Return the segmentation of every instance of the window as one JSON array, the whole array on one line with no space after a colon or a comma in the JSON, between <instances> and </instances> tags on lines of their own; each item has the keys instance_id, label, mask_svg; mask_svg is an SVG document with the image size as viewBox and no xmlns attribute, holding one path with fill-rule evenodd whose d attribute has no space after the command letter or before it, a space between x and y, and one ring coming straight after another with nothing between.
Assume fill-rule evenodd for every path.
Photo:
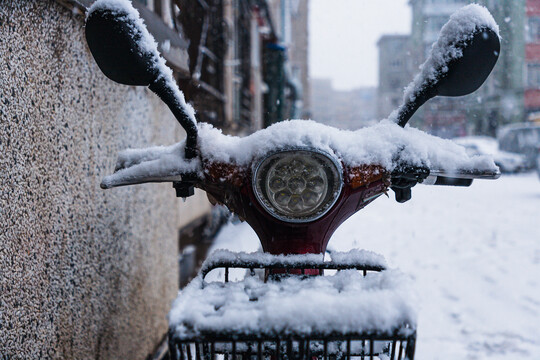
<instances>
[{"instance_id":1,"label":"window","mask_svg":"<svg viewBox=\"0 0 540 360\"><path fill-rule=\"evenodd\" d=\"M390 67L395 68L399 68L403 67L404 61L400 59L392 59L390 62Z\"/></svg>"},{"instance_id":2,"label":"window","mask_svg":"<svg viewBox=\"0 0 540 360\"><path fill-rule=\"evenodd\" d=\"M527 42L540 42L540 17L529 17L526 32L527 38Z\"/></svg>"},{"instance_id":3,"label":"window","mask_svg":"<svg viewBox=\"0 0 540 360\"><path fill-rule=\"evenodd\" d=\"M527 64L527 88L532 89L540 89L540 64L538 63L533 63L531 64Z\"/></svg>"}]
</instances>

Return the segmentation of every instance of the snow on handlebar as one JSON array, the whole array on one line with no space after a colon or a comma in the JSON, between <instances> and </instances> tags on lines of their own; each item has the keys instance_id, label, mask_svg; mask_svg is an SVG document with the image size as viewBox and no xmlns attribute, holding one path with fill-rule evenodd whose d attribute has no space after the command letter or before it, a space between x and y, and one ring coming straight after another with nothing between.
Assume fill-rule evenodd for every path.
<instances>
[{"instance_id":1,"label":"snow on handlebar","mask_svg":"<svg viewBox=\"0 0 540 360\"><path fill-rule=\"evenodd\" d=\"M243 138L223 134L217 129L208 124L199 124L199 157L188 161L182 153L184 142L167 147L157 147L135 150L127 150L121 153L118 158L115 173L103 179L102 187L106 188L150 182L162 182L179 180L183 174L196 173L201 180L206 165L216 163L229 164L242 169L248 169L257 159L277 150L291 148L304 148L321 150L331 155L346 167L357 167L369 165L378 165L390 174L402 164L436 170L431 175L472 178L482 177L489 178L496 178L499 170L489 156L468 156L463 148L451 141L432 136L413 128L402 128L388 120L370 127L353 131L341 130L311 121L295 120L279 123Z\"/></svg>"},{"instance_id":2,"label":"snow on handlebar","mask_svg":"<svg viewBox=\"0 0 540 360\"><path fill-rule=\"evenodd\" d=\"M405 91L403 104L387 119L374 126L354 131L340 130L310 121L295 120L282 122L243 138L224 135L209 124L197 124L193 110L186 102L163 58L159 55L155 41L148 32L138 13L128 0L98 0L88 10L86 26L86 37L94 58L107 77L122 84L147 86L166 103L187 133L186 140L173 146L136 150L127 150L120 154L114 174L104 178L100 187L106 188L151 182L173 182L178 194L191 194L193 186L204 180L205 174L213 164L232 166L236 171L245 172L266 156L277 151L300 149L325 153L347 170L363 167L371 167L371 172L383 171L385 182L392 182L392 189L406 189L402 199L408 200L411 187L418 182L451 185L469 185L472 178L497 178L499 173L492 159L485 157L468 157L463 148L447 140L440 139L411 128L402 128L419 106L434 96L461 96L476 90L490 73L498 57L500 46L497 24L485 8L474 4L465 7L452 16L443 29L420 73ZM406 173L399 173L402 166L427 169L428 173L417 179L408 179ZM178 191L182 185L189 187L189 192Z\"/></svg>"}]
</instances>

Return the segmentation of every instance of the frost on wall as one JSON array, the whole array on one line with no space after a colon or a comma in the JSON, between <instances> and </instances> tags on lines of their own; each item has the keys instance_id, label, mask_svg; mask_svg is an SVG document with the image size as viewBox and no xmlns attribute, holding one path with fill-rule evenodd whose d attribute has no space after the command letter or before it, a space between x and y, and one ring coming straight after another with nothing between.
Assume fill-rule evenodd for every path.
<instances>
[{"instance_id":1,"label":"frost on wall","mask_svg":"<svg viewBox=\"0 0 540 360\"><path fill-rule=\"evenodd\" d=\"M167 331L166 315L176 292L178 275L176 269L178 205L172 189L166 185L154 185L104 192L99 187L100 179L114 168L115 154L122 148L177 142L181 137L179 128L166 107L152 94L144 89L116 85L102 75L87 49L83 34L83 20L52 1L1 1L0 7L0 209L0 357L34 359L56 358L79 359L145 358Z\"/></svg>"}]
</instances>

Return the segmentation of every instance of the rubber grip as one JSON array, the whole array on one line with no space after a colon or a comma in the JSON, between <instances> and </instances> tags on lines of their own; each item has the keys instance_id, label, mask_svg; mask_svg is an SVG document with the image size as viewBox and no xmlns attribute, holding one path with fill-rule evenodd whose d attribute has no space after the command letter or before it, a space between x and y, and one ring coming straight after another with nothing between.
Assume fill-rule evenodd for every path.
<instances>
[{"instance_id":1,"label":"rubber grip","mask_svg":"<svg viewBox=\"0 0 540 360\"><path fill-rule=\"evenodd\" d=\"M458 186L467 187L471 185L473 181L473 179L466 179L449 177L437 176L437 178L434 184L434 185L453 186Z\"/></svg>"}]
</instances>

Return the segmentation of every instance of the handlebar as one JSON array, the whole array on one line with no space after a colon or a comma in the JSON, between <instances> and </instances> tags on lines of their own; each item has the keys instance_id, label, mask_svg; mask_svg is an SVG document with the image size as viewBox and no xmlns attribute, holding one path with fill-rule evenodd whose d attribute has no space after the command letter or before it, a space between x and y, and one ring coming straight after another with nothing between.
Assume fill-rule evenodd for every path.
<instances>
[{"instance_id":1,"label":"handlebar","mask_svg":"<svg viewBox=\"0 0 540 360\"><path fill-rule=\"evenodd\" d=\"M467 187L471 185L474 179L466 179L454 177L447 177L443 176L429 175L422 184L427 185L433 185L452 186L456 186Z\"/></svg>"},{"instance_id":2,"label":"handlebar","mask_svg":"<svg viewBox=\"0 0 540 360\"><path fill-rule=\"evenodd\" d=\"M149 89L159 96L162 101L168 106L177 120L186 132L185 155L185 159L194 159L197 155L197 145L198 129L195 120L190 117L186 108L187 104L186 103L182 103L181 98L174 90L177 89L176 84L172 84L168 83L167 79L162 77L149 85Z\"/></svg>"},{"instance_id":3,"label":"handlebar","mask_svg":"<svg viewBox=\"0 0 540 360\"><path fill-rule=\"evenodd\" d=\"M402 203L411 199L412 195L411 190L417 183L421 183L425 185L458 186L463 187L467 187L471 185L474 179L497 179L501 175L500 171L481 171L471 170L450 172L439 170L431 170L425 167L407 166L402 166L395 169L391 175L391 188L395 193L396 201Z\"/></svg>"}]
</instances>

